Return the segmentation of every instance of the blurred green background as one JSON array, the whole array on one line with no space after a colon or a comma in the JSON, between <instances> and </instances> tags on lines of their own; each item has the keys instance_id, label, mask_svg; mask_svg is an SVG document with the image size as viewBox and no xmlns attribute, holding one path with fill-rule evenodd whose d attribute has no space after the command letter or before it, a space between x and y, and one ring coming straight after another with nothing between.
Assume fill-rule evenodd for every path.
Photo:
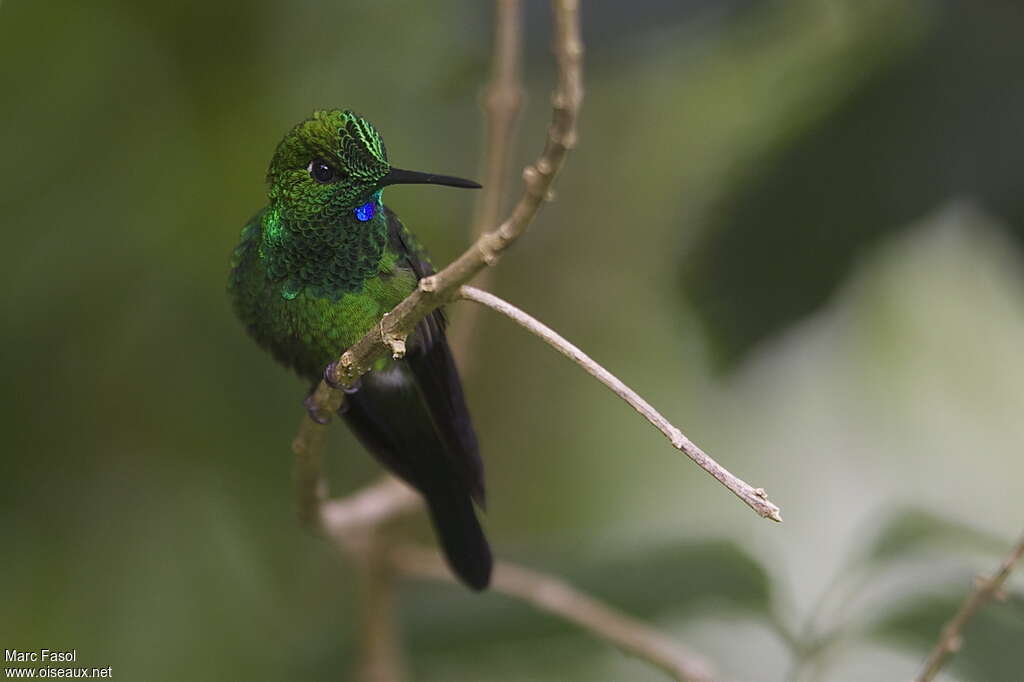
<instances>
[{"instance_id":1,"label":"blurred green background","mask_svg":"<svg viewBox=\"0 0 1024 682\"><path fill-rule=\"evenodd\" d=\"M588 88L579 145L558 185L558 197L495 272L494 290L554 326L642 393L723 464L767 491L784 509L782 526L761 520L665 443L648 425L581 372L506 321L482 314L467 389L488 464L488 533L499 556L556 572L716 660L725 677L744 681L909 679L976 572L993 570L1024 522L1024 419L1024 278L1022 272L1024 134L1024 5L1010 0L595 1L583 3ZM353 107L377 124L397 165L472 176L481 152L480 94L489 69L492 13L486 2L147 2L5 0L0 6L0 220L5 254L0 305L3 453L0 481L0 642L4 648L78 648L80 665L110 666L120 680L320 680L344 678L355 662L358 628L354 573L294 521L288 445L302 413L303 386L247 340L223 293L229 256L243 222L264 202L263 173L279 137L316 107ZM558 622L498 595L418 582L403 587L401 619L410 672L419 680L657 680L661 674ZM1024 582L1017 576L1008 601L986 608L945 680L1019 681L1024 664ZM397 187L387 199L443 264L465 247L473 196L453 191ZM539 152L553 78L546 2L528 1L525 73L528 98L515 154L518 166ZM377 468L342 428L333 428L330 465L334 490L347 492L374 478ZM416 517L402 530L430 542L427 525Z\"/></svg>"}]
</instances>

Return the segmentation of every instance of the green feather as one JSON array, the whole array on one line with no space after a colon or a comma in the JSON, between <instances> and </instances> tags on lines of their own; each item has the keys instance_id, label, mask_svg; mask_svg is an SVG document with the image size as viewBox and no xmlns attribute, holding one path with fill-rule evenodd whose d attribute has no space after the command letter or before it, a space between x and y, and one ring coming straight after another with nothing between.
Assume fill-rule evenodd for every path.
<instances>
[{"instance_id":1,"label":"green feather","mask_svg":"<svg viewBox=\"0 0 1024 682\"><path fill-rule=\"evenodd\" d=\"M234 254L229 289L237 314L258 343L272 352L277 359L311 380L318 379L325 366L372 328L378 319L416 288L416 274L399 266L400 255L388 247L388 225L384 209L377 211L373 219L361 223L352 211L381 190L377 184L389 171L384 143L372 125L349 111L316 111L312 117L294 127L278 146L268 173L270 204L246 225ZM311 159L322 159L339 170L341 181L323 185L312 178L308 170Z\"/></svg>"},{"instance_id":2,"label":"green feather","mask_svg":"<svg viewBox=\"0 0 1024 682\"><path fill-rule=\"evenodd\" d=\"M403 182L477 186L463 179L391 169L383 142L371 124L349 111L319 111L293 128L278 146L268 172L268 205L249 221L234 252L228 288L236 311L253 338L279 361L315 384L326 366L378 324L381 317L415 289L418 279L432 272L428 258L412 235L381 202L383 186ZM364 376L359 388L346 396L344 419L379 460L423 494L450 564L466 584L478 590L488 585L492 564L491 553L472 505L484 501L483 471L476 437L445 336L443 315L437 310L422 321L409 341L405 360L384 359Z\"/></svg>"}]
</instances>

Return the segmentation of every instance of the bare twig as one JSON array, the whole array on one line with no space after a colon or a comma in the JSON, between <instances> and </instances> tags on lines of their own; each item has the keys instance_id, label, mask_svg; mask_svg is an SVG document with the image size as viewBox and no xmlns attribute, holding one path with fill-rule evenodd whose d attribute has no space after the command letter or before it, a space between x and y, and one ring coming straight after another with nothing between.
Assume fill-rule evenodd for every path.
<instances>
[{"instance_id":1,"label":"bare twig","mask_svg":"<svg viewBox=\"0 0 1024 682\"><path fill-rule=\"evenodd\" d=\"M419 507L421 502L421 497L405 484L390 475L384 475L378 482L368 486L345 498L334 499L323 502L320 508L321 525L326 533L340 543L345 541L355 533L371 528L375 528L390 519Z\"/></svg>"},{"instance_id":2,"label":"bare twig","mask_svg":"<svg viewBox=\"0 0 1024 682\"><path fill-rule=\"evenodd\" d=\"M492 59L492 74L483 105L486 113L487 140L484 163L483 188L473 222L473 237L477 238L497 223L506 187L505 179L509 169L511 145L523 98L523 86L521 80L522 12L520 0L495 0L495 41Z\"/></svg>"},{"instance_id":3,"label":"bare twig","mask_svg":"<svg viewBox=\"0 0 1024 682\"><path fill-rule=\"evenodd\" d=\"M492 590L520 599L540 610L553 614L582 628L617 647L628 654L636 656L661 668L678 680L700 682L708 682L715 677L710 663L643 623L579 591L564 581L552 576L499 560L495 566L491 584ZM409 545L400 545L390 551L394 568L398 573L414 577L452 582L451 574L437 552Z\"/></svg>"},{"instance_id":4,"label":"bare twig","mask_svg":"<svg viewBox=\"0 0 1024 682\"><path fill-rule=\"evenodd\" d=\"M1004 560L998 572L990 577L979 577L974 588L965 599L956 615L945 625L935 646L928 657L916 682L928 682L934 679L950 656L960 649L963 643L963 630L980 607L993 598L1003 597L1002 587L1024 554L1024 534L1020 539L1011 552Z\"/></svg>"},{"instance_id":5,"label":"bare twig","mask_svg":"<svg viewBox=\"0 0 1024 682\"><path fill-rule=\"evenodd\" d=\"M460 286L498 259L502 252L524 233L550 192L551 185L576 139L576 123L583 96L582 75L582 46L579 30L578 0L553 0L553 13L556 27L555 52L558 69L558 83L553 98L553 112L544 149L535 163L524 170L525 189L511 214L498 228L484 234L462 255L439 273L420 280L418 288L385 316L381 323L345 352L329 370L335 384L350 386L380 358L390 351L388 340L406 337L427 314L450 300ZM292 447L296 457L296 477L300 519L316 529L320 520L318 504L323 499L324 487L321 473L325 426L307 417L301 423ZM343 401L343 392L321 381L309 402L321 416L328 417L337 411Z\"/></svg>"},{"instance_id":6,"label":"bare twig","mask_svg":"<svg viewBox=\"0 0 1024 682\"><path fill-rule=\"evenodd\" d=\"M553 98L553 112L544 149L535 163L524 170L525 190L511 214L498 228L484 234L463 254L437 274L421 279L418 288L391 311L379 325L348 349L328 370L331 380L338 385L350 386L390 349L385 339L405 338L426 315L452 299L457 289L489 265L495 263L503 252L525 232L549 194L554 179L564 163L567 153L576 143L576 123L583 96L582 77L582 45L579 34L578 0L555 0L554 11L556 40L554 49L558 65L558 83ZM331 414L340 406L341 392L322 381L311 398L321 414ZM303 428L321 428L310 419L303 422Z\"/></svg>"},{"instance_id":7,"label":"bare twig","mask_svg":"<svg viewBox=\"0 0 1024 682\"><path fill-rule=\"evenodd\" d=\"M355 559L360 576L362 607L362 656L357 674L359 682L400 682L406 677L404 662L396 620L396 606L397 592L395 582L397 578L383 553L388 550L380 538L370 529L363 533L356 533L365 541L359 549L350 553Z\"/></svg>"},{"instance_id":8,"label":"bare twig","mask_svg":"<svg viewBox=\"0 0 1024 682\"><path fill-rule=\"evenodd\" d=\"M356 559L364 588L364 657L359 672L363 682L396 682L404 673L394 616L395 580L398 574L453 580L449 571L437 553L421 550L394 550L378 530L385 521L418 506L419 496L390 476L346 498L328 501L322 460L326 439L324 426L306 416L292 445L296 455L296 482L300 519ZM385 353L397 354L417 323L436 308L459 297L461 286L494 262L524 232L550 194L551 185L576 139L576 123L583 96L578 11L578 0L553 0L559 81L553 99L553 113L544 150L535 163L524 170L525 189L510 216L493 231L483 232L496 222L501 200L500 191L479 210L477 221L479 236L471 248L438 274L421 280L418 289L382 318L379 325L342 355L326 374L335 383L349 387ZM711 680L710 666L650 627L616 611L555 578L499 562L492 583L493 588L573 622L626 651L661 667L679 680ZM499 0L498 53L506 66L496 65L494 93L501 87L513 92L518 81L519 0ZM509 116L505 120L492 113L490 133L493 143L504 147L489 153L488 185L499 186L518 102L500 101L493 106ZM321 416L333 415L342 404L344 394L324 381L311 398L311 405ZM687 442L680 432L672 443Z\"/></svg>"},{"instance_id":9,"label":"bare twig","mask_svg":"<svg viewBox=\"0 0 1024 682\"><path fill-rule=\"evenodd\" d=\"M551 329L528 314L496 296L470 286L462 286L459 291L459 298L478 303L504 315L543 340L578 365L624 400L670 440L672 445L685 454L760 515L775 521L782 521L779 508L769 500L763 489L754 488L731 473L705 453L639 395L574 345Z\"/></svg>"},{"instance_id":10,"label":"bare twig","mask_svg":"<svg viewBox=\"0 0 1024 682\"><path fill-rule=\"evenodd\" d=\"M520 53L522 49L522 12L519 0L496 0L495 5L495 44L490 81L483 104L487 125L487 142L485 148L483 187L473 224L473 239L477 238L498 222L507 184L505 180L509 170L512 141L522 102L522 80L520 74Z\"/></svg>"},{"instance_id":11,"label":"bare twig","mask_svg":"<svg viewBox=\"0 0 1024 682\"><path fill-rule=\"evenodd\" d=\"M323 532L321 506L327 495L327 485L323 470L323 461L327 435L325 428L311 428L316 424L306 415L301 423L297 434L292 443L292 449L295 456L293 474L298 516L301 523L315 532Z\"/></svg>"},{"instance_id":12,"label":"bare twig","mask_svg":"<svg viewBox=\"0 0 1024 682\"><path fill-rule=\"evenodd\" d=\"M582 101L582 45L579 32L578 0L553 0L553 11L556 28L555 51L558 67L558 83L553 99L553 112L544 149L535 163L524 170L525 190L511 214L499 227L480 236L471 248L441 272L420 281L418 288L381 320L380 324L344 353L328 370L334 383L349 387L385 353L395 353L420 320L450 299L459 286L496 261L503 251L524 233L549 195L551 186L576 138L576 121ZM361 672L364 680L396 679L402 674L392 609L380 607L393 603L393 582L380 576L374 526L353 534L344 532L345 525L360 509L383 508L387 516L412 504L408 495L393 487L338 503L323 504L327 493L322 461L326 440L324 425L305 417L294 440L296 488L300 519L309 527L332 538L338 546L355 552L359 559L367 591L368 616L375 614L366 624L367 644ZM332 416L342 404L344 394L322 381L310 399L310 408L324 417ZM352 537L363 543L362 548L352 546Z\"/></svg>"},{"instance_id":13,"label":"bare twig","mask_svg":"<svg viewBox=\"0 0 1024 682\"><path fill-rule=\"evenodd\" d=\"M521 80L522 12L520 0L495 0L495 35L491 79L483 101L486 121L486 142L483 161L483 187L477 203L471 230L472 239L477 239L499 221L506 188L511 156L510 151L523 98L523 88ZM470 306L463 312L458 325L452 328L451 341L464 372L470 372L473 358L471 339L479 309ZM494 270L486 269L476 278L478 285L487 288Z\"/></svg>"},{"instance_id":14,"label":"bare twig","mask_svg":"<svg viewBox=\"0 0 1024 682\"><path fill-rule=\"evenodd\" d=\"M412 490L387 474L378 481L345 498L315 502L315 495L300 493L300 516L313 528L328 537L337 549L353 560L361 584L362 615L362 655L355 675L360 682L400 682L406 677L395 612L396 578L385 557L386 542L380 533L380 527L385 521L418 506L420 499ZM324 480L322 474L299 476L299 485L303 481ZM318 463L301 455L297 459L300 465ZM302 504L316 504L316 511L302 510Z\"/></svg>"}]
</instances>

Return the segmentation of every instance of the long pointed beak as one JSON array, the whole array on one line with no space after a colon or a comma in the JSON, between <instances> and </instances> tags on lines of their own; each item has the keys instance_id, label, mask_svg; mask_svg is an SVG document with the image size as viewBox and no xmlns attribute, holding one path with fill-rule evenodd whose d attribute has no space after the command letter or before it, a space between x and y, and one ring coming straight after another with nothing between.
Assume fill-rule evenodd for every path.
<instances>
[{"instance_id":1,"label":"long pointed beak","mask_svg":"<svg viewBox=\"0 0 1024 682\"><path fill-rule=\"evenodd\" d=\"M399 184L433 184L464 188L481 188L481 185L473 181L451 176L432 174L395 168L391 168L390 172L380 180L380 187Z\"/></svg>"}]
</instances>

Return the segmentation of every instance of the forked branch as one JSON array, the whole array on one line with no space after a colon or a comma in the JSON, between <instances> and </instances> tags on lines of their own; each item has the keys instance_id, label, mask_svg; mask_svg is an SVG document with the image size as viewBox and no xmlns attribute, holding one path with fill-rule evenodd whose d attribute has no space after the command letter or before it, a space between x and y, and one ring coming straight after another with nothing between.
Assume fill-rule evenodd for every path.
<instances>
[{"instance_id":1,"label":"forked branch","mask_svg":"<svg viewBox=\"0 0 1024 682\"><path fill-rule=\"evenodd\" d=\"M343 392L330 385L350 387L384 355L401 355L406 337L435 308L464 297L506 314L547 341L617 393L665 434L669 440L764 517L780 520L778 510L759 489L753 489L713 461L634 392L553 331L503 301L464 284L492 264L523 234L551 193L551 187L577 137L576 126L583 95L578 0L553 0L558 83L554 94L552 119L541 156L524 170L525 189L508 218L490 232L482 229L496 223L501 197L500 187L495 187L477 217L474 244L446 268L420 281L419 287L329 367L311 399L310 407L329 417L342 405ZM325 427L306 416L293 443L300 519L355 559L366 591L365 648L361 679L393 681L402 677L401 653L393 615L396 577L407 576L449 580L453 579L437 552L395 545L380 530L384 522L419 506L421 498L411 489L390 476L344 499L328 499L323 463L326 435ZM560 579L499 561L491 587L577 624L625 651L653 663L680 680L712 680L710 665L657 631L581 593ZM487 177L489 184L501 185L511 131L519 105L520 0L498 0L496 61L488 105L490 124Z\"/></svg>"},{"instance_id":2,"label":"forked branch","mask_svg":"<svg viewBox=\"0 0 1024 682\"><path fill-rule=\"evenodd\" d=\"M928 657L916 682L929 682L934 679L946 662L963 645L963 631L976 612L987 602L1003 596L1003 587L1016 565L1024 555L1024 534L1002 563L997 573L990 577L978 577L975 587L965 599L956 615L945 625L935 646Z\"/></svg>"},{"instance_id":3,"label":"forked branch","mask_svg":"<svg viewBox=\"0 0 1024 682\"><path fill-rule=\"evenodd\" d=\"M557 0L553 3L556 34L554 49L558 66L558 82L553 98L553 112L544 149L535 163L524 170L524 191L509 217L494 230L483 234L467 251L438 273L420 280L418 288L386 315L381 324L348 349L328 370L328 377L335 385L350 386L391 350L388 340L407 337L427 314L453 299L457 289L489 265L494 264L503 252L524 233L549 195L552 184L577 138L576 122L583 98L582 75L582 44L580 39L577 0ZM341 392L322 381L311 399L322 415L331 415L341 405ZM304 428L314 428L312 420L308 420Z\"/></svg>"}]
</instances>

